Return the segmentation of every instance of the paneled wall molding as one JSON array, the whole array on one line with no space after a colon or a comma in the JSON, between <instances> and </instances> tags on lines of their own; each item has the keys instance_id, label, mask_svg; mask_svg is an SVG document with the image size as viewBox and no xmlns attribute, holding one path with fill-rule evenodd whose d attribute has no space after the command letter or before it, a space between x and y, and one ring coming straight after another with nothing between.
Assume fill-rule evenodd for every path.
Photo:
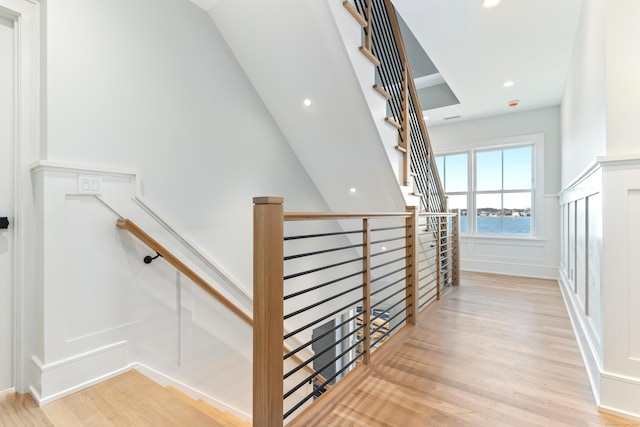
<instances>
[{"instance_id":1,"label":"paneled wall molding","mask_svg":"<svg viewBox=\"0 0 640 427\"><path fill-rule=\"evenodd\" d=\"M103 346L92 350L50 363L45 364L37 357L32 357L32 364L36 374L39 378L39 384L30 386L30 391L40 406L120 374L131 368L127 363L127 341L122 341Z\"/></svg>"},{"instance_id":2,"label":"paneled wall molding","mask_svg":"<svg viewBox=\"0 0 640 427\"><path fill-rule=\"evenodd\" d=\"M138 170L108 166L44 160L40 160L30 167L33 174L44 172L55 172L69 174L84 174L101 176L103 175L130 179L135 191L131 192L131 200L136 204L165 229L171 236L177 240L195 257L219 278L232 290L234 295L245 308L252 310L252 298L236 280L214 261L203 252L198 246L188 239L178 230L169 223L141 194L141 174ZM116 203L112 203L109 194L102 193L95 195L118 215Z\"/></svg>"},{"instance_id":3,"label":"paneled wall molding","mask_svg":"<svg viewBox=\"0 0 640 427\"><path fill-rule=\"evenodd\" d=\"M573 287L566 274L563 268L559 268L560 285L560 289L571 321L587 372L594 396L599 404L600 390L600 376L603 369L600 354L600 345L597 341L593 329L587 320L582 309L573 296Z\"/></svg>"},{"instance_id":4,"label":"paneled wall molding","mask_svg":"<svg viewBox=\"0 0 640 427\"><path fill-rule=\"evenodd\" d=\"M585 187L584 182L588 180L592 175L603 168L618 166L640 166L640 153L636 154L618 155L605 155L596 157L580 174L557 195L560 199L561 205L569 201L584 197L589 192L594 190Z\"/></svg>"},{"instance_id":5,"label":"paneled wall molding","mask_svg":"<svg viewBox=\"0 0 640 427\"><path fill-rule=\"evenodd\" d=\"M561 265L560 269L561 287L587 368L597 402L603 410L640 419L640 312L640 265L636 262L640 257L640 172L640 154L619 155L599 156L568 186L560 194L561 226Z\"/></svg>"},{"instance_id":6,"label":"paneled wall molding","mask_svg":"<svg viewBox=\"0 0 640 427\"><path fill-rule=\"evenodd\" d=\"M501 261L484 260L480 261L461 258L461 269L465 271L484 273L499 274L522 277L540 278L545 279L557 280L558 274L558 270L557 266L549 265L538 265L514 262L512 261L507 262Z\"/></svg>"}]
</instances>

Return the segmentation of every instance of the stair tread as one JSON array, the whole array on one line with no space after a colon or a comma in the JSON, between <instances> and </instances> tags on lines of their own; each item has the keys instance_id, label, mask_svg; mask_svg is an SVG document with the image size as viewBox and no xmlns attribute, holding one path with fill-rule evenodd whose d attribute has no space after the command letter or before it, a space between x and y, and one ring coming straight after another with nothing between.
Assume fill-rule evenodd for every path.
<instances>
[{"instance_id":1,"label":"stair tread","mask_svg":"<svg viewBox=\"0 0 640 427\"><path fill-rule=\"evenodd\" d=\"M232 414L226 411L218 409L211 405L201 399L196 400L172 386L167 386L166 388L175 395L210 417L211 418L225 426L232 427L250 427L251 423L248 421L240 420Z\"/></svg>"},{"instance_id":2,"label":"stair tread","mask_svg":"<svg viewBox=\"0 0 640 427\"><path fill-rule=\"evenodd\" d=\"M343 5L346 9L352 16L361 26L362 28L367 27L367 22L365 18L360 15L360 14L355 7L350 2L345 0L344 2L343 0Z\"/></svg>"},{"instance_id":3,"label":"stair tread","mask_svg":"<svg viewBox=\"0 0 640 427\"><path fill-rule=\"evenodd\" d=\"M385 122L386 122L397 129L401 129L403 127L398 123L392 118L390 117L385 117Z\"/></svg>"},{"instance_id":4,"label":"stair tread","mask_svg":"<svg viewBox=\"0 0 640 427\"><path fill-rule=\"evenodd\" d=\"M359 49L375 66L379 66L380 65L380 61L379 60L370 50L363 46L360 46Z\"/></svg>"},{"instance_id":5,"label":"stair tread","mask_svg":"<svg viewBox=\"0 0 640 427\"><path fill-rule=\"evenodd\" d=\"M52 425L75 425L79 426L90 425L192 425L218 427L224 427L223 423L215 420L175 396L159 384L134 369L41 407Z\"/></svg>"}]
</instances>

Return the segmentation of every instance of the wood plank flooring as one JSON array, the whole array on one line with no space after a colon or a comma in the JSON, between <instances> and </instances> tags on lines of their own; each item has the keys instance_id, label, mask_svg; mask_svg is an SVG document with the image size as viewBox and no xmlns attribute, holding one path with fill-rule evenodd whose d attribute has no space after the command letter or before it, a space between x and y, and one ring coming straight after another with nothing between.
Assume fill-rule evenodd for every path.
<instances>
[{"instance_id":1,"label":"wood plank flooring","mask_svg":"<svg viewBox=\"0 0 640 427\"><path fill-rule=\"evenodd\" d=\"M463 273L461 286L450 290L443 299L423 312L418 326L402 331L406 339L374 354L381 362L353 382L353 389L347 396L335 393L339 387L333 388L320 400L334 405L323 405L316 414L292 421L290 425L319 426L415 427L434 426L546 426L640 426L639 422L598 413L557 282L480 274ZM39 408L28 395L0 393L0 426L222 426L174 394L134 370L122 375Z\"/></svg>"},{"instance_id":2,"label":"wood plank flooring","mask_svg":"<svg viewBox=\"0 0 640 427\"><path fill-rule=\"evenodd\" d=\"M598 412L574 335L557 283L553 281L482 274L462 273L460 287L452 288L443 299L423 312L418 325L407 332L406 340L385 354L372 370L355 382L351 393L332 396L328 393L327 405L316 414L293 421L291 425L318 426L396 426L400 427L453 426L640 426L640 422L627 420Z\"/></svg>"},{"instance_id":3,"label":"wood plank flooring","mask_svg":"<svg viewBox=\"0 0 640 427\"><path fill-rule=\"evenodd\" d=\"M18 395L14 393L5 393L0 398L0 426L23 426L28 427L53 426L58 427L95 426L202 426L225 427L222 423L217 422L201 411L177 397L168 390L134 370L38 408L30 395Z\"/></svg>"}]
</instances>

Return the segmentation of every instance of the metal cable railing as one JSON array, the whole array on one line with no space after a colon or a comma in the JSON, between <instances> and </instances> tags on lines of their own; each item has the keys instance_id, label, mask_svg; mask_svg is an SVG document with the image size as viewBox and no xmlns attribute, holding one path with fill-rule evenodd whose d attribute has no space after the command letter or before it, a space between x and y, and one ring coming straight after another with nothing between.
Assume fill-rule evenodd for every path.
<instances>
[{"instance_id":1,"label":"metal cable railing","mask_svg":"<svg viewBox=\"0 0 640 427\"><path fill-rule=\"evenodd\" d=\"M284 240L284 320L291 332L284 335L284 340L296 339L301 344L285 355L284 390L283 396L286 419L362 362L365 356L379 346L396 330L405 324L409 315L407 310L408 276L412 247L407 242L414 230L407 223L404 216L349 219L342 220L347 231L328 231L339 226L336 220L323 221L329 230L321 233L285 235ZM287 364L287 359L297 354L303 364ZM313 374L301 370L305 365L313 368ZM317 376L325 380L311 382Z\"/></svg>"},{"instance_id":2,"label":"metal cable railing","mask_svg":"<svg viewBox=\"0 0 640 427\"><path fill-rule=\"evenodd\" d=\"M398 145L407 151L408 161L410 171L406 172L404 185L409 184L409 176L413 177L416 189L421 198L421 210L429 212L446 212L445 195L441 186L423 117L416 89L412 77L398 24L395 10L389 0L354 0L356 10L366 19L369 6L371 19L363 29L363 41L371 40L371 46L366 46L380 62L376 69L376 79L389 95L388 106L389 117L402 126L398 131Z\"/></svg>"},{"instance_id":3,"label":"metal cable railing","mask_svg":"<svg viewBox=\"0 0 640 427\"><path fill-rule=\"evenodd\" d=\"M439 298L444 288L457 283L457 214L419 213L415 207L408 208L407 212L346 214L316 213L283 213L281 198L257 198L254 202L254 403L254 420L263 418L265 411L274 420L278 411L280 421L290 419L352 371L370 364L375 351L403 327L417 323L418 312L431 301ZM287 348L287 352L277 355L273 348Z\"/></svg>"}]
</instances>

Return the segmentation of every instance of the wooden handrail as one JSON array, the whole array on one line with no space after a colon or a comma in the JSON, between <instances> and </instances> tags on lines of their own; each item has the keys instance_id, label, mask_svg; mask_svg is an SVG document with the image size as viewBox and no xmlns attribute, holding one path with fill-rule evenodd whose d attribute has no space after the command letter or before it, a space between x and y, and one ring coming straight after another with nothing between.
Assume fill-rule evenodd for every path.
<instances>
[{"instance_id":1,"label":"wooden handrail","mask_svg":"<svg viewBox=\"0 0 640 427\"><path fill-rule=\"evenodd\" d=\"M220 302L228 309L238 316L248 325L253 326L253 320L250 316L228 299L217 291L202 278L170 252L130 220L125 218L120 218L117 222L117 226L122 229L127 230L161 256L178 270L190 279L202 289Z\"/></svg>"},{"instance_id":2,"label":"wooden handrail","mask_svg":"<svg viewBox=\"0 0 640 427\"><path fill-rule=\"evenodd\" d=\"M424 306L442 293L442 258L449 260L457 254L446 247L443 252L443 243L448 239L446 222L457 218L455 213L431 212L418 212L417 207L411 206L404 212L284 212L282 197L254 197L254 289L256 325L260 324L260 332L255 328L254 339L258 337L254 347L254 370L254 406L254 424L259 425L280 425L281 419L277 418L286 402L285 420L296 413L315 394L311 392L298 401L288 400L305 382L299 383L286 391L282 404L276 400L282 397L282 360L277 353L277 340L282 338L281 317L284 311L284 285L283 272L286 262L283 262L283 242L288 240L284 234L284 224L288 221L329 221L349 219L362 221L362 256L351 261L363 260L361 271L353 274L362 285L349 291L358 291L359 318L355 321L361 331L357 337L363 344L357 351L361 367L371 364L373 332L371 308L371 270L376 268L371 266L371 222L375 219L392 218L405 226L391 228L402 228L404 234L397 239L404 239L404 257L391 261L404 263L404 290L399 290L395 295L404 292L404 321L409 325L417 323L421 294L420 283L422 271L426 269L425 278L435 276L425 287L437 281L433 288L426 290ZM419 237L420 224L419 217L438 219L431 241L425 244L437 255L423 256L424 260L419 259L424 244ZM309 289L315 289L315 283L309 283ZM328 319L321 316L318 321ZM454 283L448 279L447 285ZM308 306L314 309L315 303ZM421 261L428 263L420 266ZM304 327L312 326L313 322Z\"/></svg>"},{"instance_id":3,"label":"wooden handrail","mask_svg":"<svg viewBox=\"0 0 640 427\"><path fill-rule=\"evenodd\" d=\"M396 39L398 50L407 73L407 82L409 91L413 102L415 111L422 114L422 109L420 105L418 96L408 59L404 43L398 22L394 7L390 0L384 0L386 8L389 13L389 19L395 39ZM424 120L418 120L420 126L421 132L424 137L427 153L430 165L434 165L435 162L430 141ZM445 194L438 174L434 173L434 178L440 197L444 197Z\"/></svg>"},{"instance_id":4,"label":"wooden handrail","mask_svg":"<svg viewBox=\"0 0 640 427\"><path fill-rule=\"evenodd\" d=\"M128 231L148 246L154 251L159 254L179 271L189 278L202 289L220 302L227 308L237 315L246 323L253 328L254 325L253 318L246 313L232 302L217 291L206 281L202 278L154 239L130 220L125 218L119 218L116 225L121 229ZM303 360L297 354L290 357L298 364L302 364ZM317 373L316 380L324 382L324 377ZM292 351L288 346L283 345L284 353ZM313 367L307 366L304 368L309 372L314 372Z\"/></svg>"},{"instance_id":5,"label":"wooden handrail","mask_svg":"<svg viewBox=\"0 0 640 427\"><path fill-rule=\"evenodd\" d=\"M441 202L440 207L444 205L443 201L445 194L438 173L434 172L435 160L425 122L422 118L422 110L410 67L406 50L398 22L396 12L391 0L381 0L387 13L391 30L402 68L401 73L402 77L399 83L401 88L400 101L401 112L399 116L400 124L389 118L384 119L399 130L397 149L403 152L402 178L404 185L408 185L413 174L410 170L411 148L411 130L410 109L412 108L418 118L419 131L425 144L426 162L430 171L431 178L425 177L426 186L432 184ZM343 2L344 8L365 28L365 36L360 50L378 67L379 63L376 57L372 58L372 40L373 0L364 0L362 14L348 1ZM385 89L374 85L375 90L389 100L390 96ZM431 210L432 206L428 199L423 199L426 210Z\"/></svg>"},{"instance_id":6,"label":"wooden handrail","mask_svg":"<svg viewBox=\"0 0 640 427\"><path fill-rule=\"evenodd\" d=\"M284 220L287 221L307 220L348 219L381 218L379 217L408 217L412 214L405 212L357 212L353 213L341 212L288 212L284 214Z\"/></svg>"}]
</instances>

